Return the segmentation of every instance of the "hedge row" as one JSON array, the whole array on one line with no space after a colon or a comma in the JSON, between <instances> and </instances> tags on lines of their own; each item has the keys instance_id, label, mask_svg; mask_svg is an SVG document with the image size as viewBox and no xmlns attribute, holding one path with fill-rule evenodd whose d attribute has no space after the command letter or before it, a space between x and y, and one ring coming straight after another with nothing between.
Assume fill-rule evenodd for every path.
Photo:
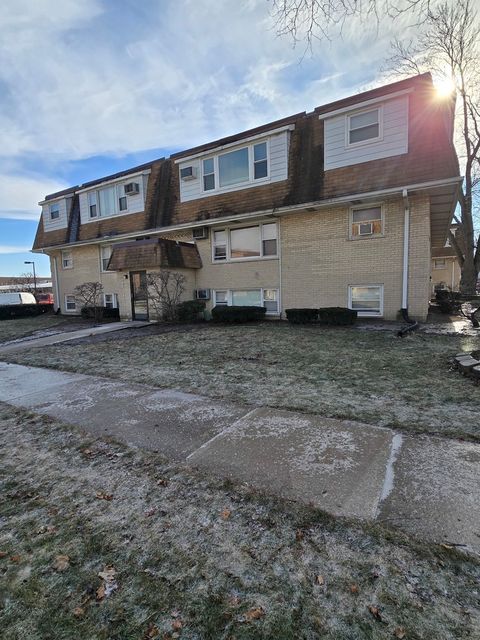
<instances>
[{"instance_id":1,"label":"hedge row","mask_svg":"<svg viewBox=\"0 0 480 640\"><path fill-rule=\"evenodd\" d=\"M357 311L346 308L338 307L328 307L319 309L301 308L287 309L286 314L288 321L293 324L320 324L338 326L352 325L355 321L357 317Z\"/></svg>"},{"instance_id":2,"label":"hedge row","mask_svg":"<svg viewBox=\"0 0 480 640\"><path fill-rule=\"evenodd\" d=\"M203 314L206 305L204 301L200 300L190 300L179 303L176 308L177 315L177 319L181 322L195 322L204 319Z\"/></svg>"},{"instance_id":3,"label":"hedge row","mask_svg":"<svg viewBox=\"0 0 480 640\"><path fill-rule=\"evenodd\" d=\"M266 312L266 307L250 306L231 306L217 305L212 310L212 320L215 322L236 323L240 323L254 321L263 320Z\"/></svg>"},{"instance_id":4,"label":"hedge row","mask_svg":"<svg viewBox=\"0 0 480 640\"><path fill-rule=\"evenodd\" d=\"M54 309L52 304L47 305L31 304L16 304L12 305L0 305L0 320L5 320L24 317L30 317L40 315L44 313L50 312Z\"/></svg>"},{"instance_id":5,"label":"hedge row","mask_svg":"<svg viewBox=\"0 0 480 640\"><path fill-rule=\"evenodd\" d=\"M84 306L81 310L81 315L83 319L88 320L95 320L96 322L107 321L120 321L119 308L102 307L98 307Z\"/></svg>"}]
</instances>

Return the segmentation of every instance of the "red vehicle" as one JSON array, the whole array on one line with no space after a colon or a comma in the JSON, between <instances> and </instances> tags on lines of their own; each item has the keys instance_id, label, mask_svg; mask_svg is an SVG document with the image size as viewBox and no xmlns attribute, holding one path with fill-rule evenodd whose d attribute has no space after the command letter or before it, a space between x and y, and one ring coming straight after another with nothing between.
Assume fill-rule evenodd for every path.
<instances>
[{"instance_id":1,"label":"red vehicle","mask_svg":"<svg viewBox=\"0 0 480 640\"><path fill-rule=\"evenodd\" d=\"M36 299L38 304L45 305L53 305L54 301L53 294L51 293L41 293L36 295Z\"/></svg>"}]
</instances>

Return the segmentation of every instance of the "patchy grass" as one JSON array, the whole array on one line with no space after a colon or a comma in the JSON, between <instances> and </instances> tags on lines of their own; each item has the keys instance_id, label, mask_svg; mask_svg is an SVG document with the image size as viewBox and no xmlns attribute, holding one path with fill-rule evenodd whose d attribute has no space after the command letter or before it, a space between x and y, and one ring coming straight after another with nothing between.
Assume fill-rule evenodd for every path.
<instances>
[{"instance_id":1,"label":"patchy grass","mask_svg":"<svg viewBox=\"0 0 480 640\"><path fill-rule=\"evenodd\" d=\"M394 638L440 640L478 638L480 565L476 560L440 547L423 545L379 528L330 518L318 511L264 496L245 487L209 480L185 467L169 465L159 457L101 440L91 441L79 432L47 419L0 405L0 576L0 626L3 640L113 639L122 640L157 638L253 640L294 640L324 638L328 640L376 640ZM105 597L98 574L112 565L117 588Z\"/></svg>"},{"instance_id":2,"label":"patchy grass","mask_svg":"<svg viewBox=\"0 0 480 640\"><path fill-rule=\"evenodd\" d=\"M292 327L282 323L224 327L207 326L194 331L170 333L127 340L109 340L92 344L63 344L7 356L10 361L118 378L163 387L169 387L249 404L291 409L354 420L411 431L419 431L480 439L477 392L474 383L451 370L451 358L458 352L480 346L479 338L414 334L399 340L393 332L309 327Z\"/></svg>"},{"instance_id":3,"label":"patchy grass","mask_svg":"<svg viewBox=\"0 0 480 640\"><path fill-rule=\"evenodd\" d=\"M67 318L63 316L57 316L52 313L46 313L34 317L18 318L10 320L0 320L0 343L16 339L30 335L38 331L43 331L54 328L57 329L62 326L68 326L72 324L79 324L79 318Z\"/></svg>"}]
</instances>

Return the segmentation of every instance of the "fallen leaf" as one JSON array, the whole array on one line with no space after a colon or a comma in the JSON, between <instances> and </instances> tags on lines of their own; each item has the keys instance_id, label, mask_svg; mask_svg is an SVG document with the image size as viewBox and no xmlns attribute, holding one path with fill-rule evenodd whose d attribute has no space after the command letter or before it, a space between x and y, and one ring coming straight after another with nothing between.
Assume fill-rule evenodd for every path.
<instances>
[{"instance_id":1,"label":"fallen leaf","mask_svg":"<svg viewBox=\"0 0 480 640\"><path fill-rule=\"evenodd\" d=\"M152 507L152 508L146 511L145 512L145 517L150 517L154 515L157 512L157 508L156 507Z\"/></svg>"},{"instance_id":2,"label":"fallen leaf","mask_svg":"<svg viewBox=\"0 0 480 640\"><path fill-rule=\"evenodd\" d=\"M304 533L301 529L298 529L296 532L296 540L299 541L303 540L305 534Z\"/></svg>"},{"instance_id":3,"label":"fallen leaf","mask_svg":"<svg viewBox=\"0 0 480 640\"><path fill-rule=\"evenodd\" d=\"M103 584L99 586L96 591L96 597L97 601L102 601L105 597L105 585Z\"/></svg>"},{"instance_id":4,"label":"fallen leaf","mask_svg":"<svg viewBox=\"0 0 480 640\"><path fill-rule=\"evenodd\" d=\"M373 605L369 605L369 607L368 608L373 617L380 621L382 621L381 613L380 612L379 608Z\"/></svg>"},{"instance_id":5,"label":"fallen leaf","mask_svg":"<svg viewBox=\"0 0 480 640\"><path fill-rule=\"evenodd\" d=\"M228 599L228 603L230 607L237 607L240 605L241 601L240 597L237 595L233 595Z\"/></svg>"},{"instance_id":6,"label":"fallen leaf","mask_svg":"<svg viewBox=\"0 0 480 640\"><path fill-rule=\"evenodd\" d=\"M11 556L10 557L10 561L16 563L20 562L21 560L21 555L13 555Z\"/></svg>"},{"instance_id":7,"label":"fallen leaf","mask_svg":"<svg viewBox=\"0 0 480 640\"><path fill-rule=\"evenodd\" d=\"M158 628L154 623L150 622L145 633L143 637L145 639L143 640L148 640L152 638L156 638L159 634L160 632Z\"/></svg>"},{"instance_id":8,"label":"fallen leaf","mask_svg":"<svg viewBox=\"0 0 480 640\"><path fill-rule=\"evenodd\" d=\"M83 607L79 606L78 606L73 609L73 615L78 618L82 617L85 613L85 609Z\"/></svg>"},{"instance_id":9,"label":"fallen leaf","mask_svg":"<svg viewBox=\"0 0 480 640\"><path fill-rule=\"evenodd\" d=\"M181 620L179 619L174 619L172 622L172 629L174 630L178 630L182 628L183 626L183 624Z\"/></svg>"},{"instance_id":10,"label":"fallen leaf","mask_svg":"<svg viewBox=\"0 0 480 640\"><path fill-rule=\"evenodd\" d=\"M157 485L165 487L168 486L168 480L164 478L159 478L161 479L157 480Z\"/></svg>"},{"instance_id":11,"label":"fallen leaf","mask_svg":"<svg viewBox=\"0 0 480 640\"><path fill-rule=\"evenodd\" d=\"M395 637L400 639L401 640L406 637L406 632L404 628L405 627L397 627L394 631L394 635Z\"/></svg>"},{"instance_id":12,"label":"fallen leaf","mask_svg":"<svg viewBox=\"0 0 480 640\"><path fill-rule=\"evenodd\" d=\"M0 558L3 558L8 556L8 552L0 551Z\"/></svg>"},{"instance_id":13,"label":"fallen leaf","mask_svg":"<svg viewBox=\"0 0 480 640\"><path fill-rule=\"evenodd\" d=\"M104 500L109 501L113 500L113 495L102 492L97 492L96 494L96 498Z\"/></svg>"},{"instance_id":14,"label":"fallen leaf","mask_svg":"<svg viewBox=\"0 0 480 640\"><path fill-rule=\"evenodd\" d=\"M230 516L231 515L231 511L227 508L224 508L220 514L223 520L227 520Z\"/></svg>"},{"instance_id":15,"label":"fallen leaf","mask_svg":"<svg viewBox=\"0 0 480 640\"><path fill-rule=\"evenodd\" d=\"M322 586L325 584L325 580L323 576L321 575L317 575L315 581L318 585Z\"/></svg>"},{"instance_id":16,"label":"fallen leaf","mask_svg":"<svg viewBox=\"0 0 480 640\"><path fill-rule=\"evenodd\" d=\"M96 453L95 451L88 448L85 448L81 450L81 452L82 454L87 457L92 457L96 455Z\"/></svg>"},{"instance_id":17,"label":"fallen leaf","mask_svg":"<svg viewBox=\"0 0 480 640\"><path fill-rule=\"evenodd\" d=\"M58 555L55 559L55 560L52 566L56 571L60 571L61 572L66 570L70 565L70 559L68 555Z\"/></svg>"},{"instance_id":18,"label":"fallen leaf","mask_svg":"<svg viewBox=\"0 0 480 640\"><path fill-rule=\"evenodd\" d=\"M97 599L101 600L105 597L109 597L114 590L118 589L118 585L115 579L116 571L114 567L110 565L104 567L103 571L99 572L98 575L104 582L97 590Z\"/></svg>"},{"instance_id":19,"label":"fallen leaf","mask_svg":"<svg viewBox=\"0 0 480 640\"><path fill-rule=\"evenodd\" d=\"M250 621L255 620L262 618L265 614L265 610L260 606L253 608L246 612L244 616L246 621Z\"/></svg>"},{"instance_id":20,"label":"fallen leaf","mask_svg":"<svg viewBox=\"0 0 480 640\"><path fill-rule=\"evenodd\" d=\"M448 544L442 543L439 545L445 549L450 550L452 550L454 548L453 546Z\"/></svg>"},{"instance_id":21,"label":"fallen leaf","mask_svg":"<svg viewBox=\"0 0 480 640\"><path fill-rule=\"evenodd\" d=\"M350 592L353 594L355 594L359 592L359 590L358 585L354 584L353 584L351 585L350 586Z\"/></svg>"}]
</instances>

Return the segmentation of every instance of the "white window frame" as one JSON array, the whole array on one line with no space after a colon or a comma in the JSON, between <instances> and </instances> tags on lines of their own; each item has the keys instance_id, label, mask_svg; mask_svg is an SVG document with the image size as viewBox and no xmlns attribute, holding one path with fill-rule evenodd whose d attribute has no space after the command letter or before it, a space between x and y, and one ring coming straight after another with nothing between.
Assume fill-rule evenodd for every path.
<instances>
[{"instance_id":1,"label":"white window frame","mask_svg":"<svg viewBox=\"0 0 480 640\"><path fill-rule=\"evenodd\" d=\"M71 250L62 250L61 253L62 270L73 269L74 264L73 261L73 254Z\"/></svg>"},{"instance_id":2,"label":"white window frame","mask_svg":"<svg viewBox=\"0 0 480 640\"><path fill-rule=\"evenodd\" d=\"M280 295L278 287L241 287L234 289L217 289L213 291L213 302L215 307L218 304L221 306L232 306L233 293L236 291L260 291L261 302L261 306L265 306L265 291L276 291L277 312L266 312L267 316L280 316ZM218 303L217 300L217 292L226 293L226 303Z\"/></svg>"},{"instance_id":3,"label":"white window frame","mask_svg":"<svg viewBox=\"0 0 480 640\"><path fill-rule=\"evenodd\" d=\"M349 210L349 225L348 236L350 240L359 240L376 238L385 237L385 208L383 202L377 202L361 205L352 205ZM367 209L371 209L374 208L380 208L381 212L381 233L376 233L361 235L353 235L353 216L354 212Z\"/></svg>"},{"instance_id":4,"label":"white window frame","mask_svg":"<svg viewBox=\"0 0 480 640\"><path fill-rule=\"evenodd\" d=\"M447 267L447 259L445 258L434 258L434 270L445 270ZM443 266L437 266L437 262L440 260L444 261L443 262Z\"/></svg>"},{"instance_id":5,"label":"white window frame","mask_svg":"<svg viewBox=\"0 0 480 640\"><path fill-rule=\"evenodd\" d=\"M380 307L379 312L365 311L358 311L358 317L383 317L384 313L384 284L370 284L350 284L348 287L348 308L352 309L352 298L353 300L352 292L353 288L360 288L358 287L380 289Z\"/></svg>"},{"instance_id":6,"label":"white window frame","mask_svg":"<svg viewBox=\"0 0 480 640\"><path fill-rule=\"evenodd\" d=\"M206 196L226 192L238 190L248 186L266 183L270 181L271 166L270 165L270 142L268 138L256 140L248 144L244 144L237 147L203 157L202 156L200 164L201 172L201 193ZM248 159L249 179L235 184L220 187L219 163L218 158L240 150L248 148ZM266 144L267 176L260 178L254 179L254 147L261 144ZM215 189L204 190L204 176L209 174L204 174L204 160L213 159L214 169L214 179Z\"/></svg>"},{"instance_id":7,"label":"white window frame","mask_svg":"<svg viewBox=\"0 0 480 640\"><path fill-rule=\"evenodd\" d=\"M212 264L221 264L235 262L243 262L274 259L279 259L279 227L278 223L275 219L274 221L266 221L259 223L248 224L248 222L241 224L216 229L212 229L211 254ZM238 229L258 227L260 256L231 258L231 231ZM272 255L264 255L263 235L263 225L276 224L276 240L277 244L276 249L276 254ZM215 259L215 247L216 245L214 237L215 231L224 231L226 234L226 259Z\"/></svg>"},{"instance_id":8,"label":"white window frame","mask_svg":"<svg viewBox=\"0 0 480 640\"><path fill-rule=\"evenodd\" d=\"M103 306L106 308L118 308L118 297L116 293L103 293ZM112 299L112 305L111 307L107 307L107 297L111 297Z\"/></svg>"},{"instance_id":9,"label":"white window frame","mask_svg":"<svg viewBox=\"0 0 480 640\"><path fill-rule=\"evenodd\" d=\"M124 215L129 213L129 196L126 195L124 189L125 183L119 184L107 184L97 189L86 191L85 194L87 201L88 216L87 217L88 221L94 221L103 218L110 218L119 215ZM113 187L115 194L114 200L115 206L115 212L105 215L101 212L99 192L106 189L112 189ZM121 197L126 199L127 208L122 210L120 208L120 201ZM94 204L96 208L96 215L91 217L91 206ZM92 195L95 202L89 202Z\"/></svg>"},{"instance_id":10,"label":"white window frame","mask_svg":"<svg viewBox=\"0 0 480 640\"><path fill-rule=\"evenodd\" d=\"M61 203L57 202L49 205L49 218L51 221L54 220L58 220L60 217L60 204ZM56 215L54 216L51 214L55 213Z\"/></svg>"},{"instance_id":11,"label":"white window frame","mask_svg":"<svg viewBox=\"0 0 480 640\"><path fill-rule=\"evenodd\" d=\"M113 246L109 244L105 245L100 245L99 249L100 267L100 271L103 273L114 273L104 269L103 262L104 259L103 254L103 250L108 248L109 250L110 248L110 255L108 259L109 260L110 260L113 250ZM108 261L107 264L108 266Z\"/></svg>"},{"instance_id":12,"label":"white window frame","mask_svg":"<svg viewBox=\"0 0 480 640\"><path fill-rule=\"evenodd\" d=\"M76 299L74 294L65 294L64 299L65 313L73 313L77 311L77 304ZM68 308L68 304L72 304L68 301L69 298L73 298L73 300L74 308Z\"/></svg>"},{"instance_id":13,"label":"white window frame","mask_svg":"<svg viewBox=\"0 0 480 640\"><path fill-rule=\"evenodd\" d=\"M345 119L345 149L351 149L377 143L383 140L384 117L383 104L376 106L372 106L346 114ZM350 140L350 133L351 129L350 124L351 118L372 111L378 111L378 116L379 134L377 137L351 143Z\"/></svg>"}]
</instances>

